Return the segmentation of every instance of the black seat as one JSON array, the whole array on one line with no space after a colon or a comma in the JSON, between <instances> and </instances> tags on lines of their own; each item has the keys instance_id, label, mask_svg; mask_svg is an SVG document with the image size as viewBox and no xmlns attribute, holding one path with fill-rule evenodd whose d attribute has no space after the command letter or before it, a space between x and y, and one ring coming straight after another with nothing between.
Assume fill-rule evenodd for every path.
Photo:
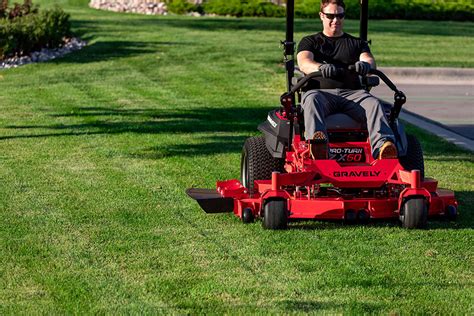
<instances>
[{"instance_id":1,"label":"black seat","mask_svg":"<svg viewBox=\"0 0 474 316\"><path fill-rule=\"evenodd\" d=\"M341 113L338 113L327 116L325 121L326 123L326 128L329 130L333 130L338 131L336 130L353 129L360 129L367 130L366 122L358 122L349 116L345 114ZM387 117L389 116L392 105L391 103L384 101L382 103Z\"/></svg>"},{"instance_id":2,"label":"black seat","mask_svg":"<svg viewBox=\"0 0 474 316\"><path fill-rule=\"evenodd\" d=\"M355 129L367 129L367 127L366 123L364 123L358 122L349 116L345 114L341 113L336 113L326 117L326 127L328 130L332 130Z\"/></svg>"}]
</instances>

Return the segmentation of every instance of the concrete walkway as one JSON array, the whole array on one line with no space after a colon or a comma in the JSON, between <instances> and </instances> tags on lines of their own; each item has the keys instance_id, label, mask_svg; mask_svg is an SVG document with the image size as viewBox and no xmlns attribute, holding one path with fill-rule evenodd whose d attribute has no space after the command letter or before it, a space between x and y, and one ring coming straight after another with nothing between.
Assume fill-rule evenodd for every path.
<instances>
[{"instance_id":1,"label":"concrete walkway","mask_svg":"<svg viewBox=\"0 0 474 316\"><path fill-rule=\"evenodd\" d=\"M432 67L422 67L418 68L412 67L380 67L379 69L389 76L392 79L401 84L420 84L443 85L474 85L474 68L454 68Z\"/></svg>"},{"instance_id":2,"label":"concrete walkway","mask_svg":"<svg viewBox=\"0 0 474 316\"><path fill-rule=\"evenodd\" d=\"M407 102L404 106L400 118L462 147L474 152L474 69L438 68L384 68L379 68L397 85L398 89L404 92L407 97ZM379 87L372 88L372 93L388 101L393 100L393 92L382 82Z\"/></svg>"}]
</instances>

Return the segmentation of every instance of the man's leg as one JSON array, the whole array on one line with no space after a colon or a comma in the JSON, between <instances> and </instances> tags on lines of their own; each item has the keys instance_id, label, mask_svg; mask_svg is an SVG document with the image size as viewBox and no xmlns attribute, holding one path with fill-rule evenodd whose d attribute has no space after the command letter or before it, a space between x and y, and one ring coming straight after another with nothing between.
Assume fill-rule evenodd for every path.
<instances>
[{"instance_id":1,"label":"man's leg","mask_svg":"<svg viewBox=\"0 0 474 316\"><path fill-rule=\"evenodd\" d=\"M303 94L302 103L305 127L305 135L307 139L311 139L314 134L318 131L320 131L327 135L325 120L327 116L338 111L336 90L309 90Z\"/></svg>"},{"instance_id":2,"label":"man's leg","mask_svg":"<svg viewBox=\"0 0 474 316\"><path fill-rule=\"evenodd\" d=\"M326 91L318 90L311 90L304 93L302 103L305 126L305 133L306 139L309 139L310 145L310 152L313 159L328 159L328 141L325 121L325 117L337 110L337 99L340 98L335 95L335 90Z\"/></svg>"},{"instance_id":3,"label":"man's leg","mask_svg":"<svg viewBox=\"0 0 474 316\"><path fill-rule=\"evenodd\" d=\"M374 158L379 157L380 150L388 140L389 141L395 144L395 137L384 112L384 108L380 100L370 94L364 90L357 90L347 91L341 92L341 96L345 97L347 101L344 104L344 112L355 119L361 122L366 121L369 134L369 138L372 148L372 154ZM395 153L392 154L396 156L396 147L395 149Z\"/></svg>"}]
</instances>

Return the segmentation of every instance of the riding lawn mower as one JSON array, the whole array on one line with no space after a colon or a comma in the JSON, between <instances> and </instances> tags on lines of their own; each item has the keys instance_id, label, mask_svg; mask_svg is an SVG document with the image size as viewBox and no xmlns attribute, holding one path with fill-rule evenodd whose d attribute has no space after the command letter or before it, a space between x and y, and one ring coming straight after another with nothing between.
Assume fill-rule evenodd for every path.
<instances>
[{"instance_id":1,"label":"riding lawn mower","mask_svg":"<svg viewBox=\"0 0 474 316\"><path fill-rule=\"evenodd\" d=\"M362 86L367 90L383 81L394 93L394 103L384 102L387 116L396 139L398 159L373 159L366 125L340 113L326 117L326 121L329 144L329 155L322 159L315 158L310 151L310 141L304 138L304 126L300 102L302 89L309 81L322 76L319 71L307 75L299 74L294 62L295 44L293 40L294 0L288 0L286 8L286 38L283 42L287 80L287 91L279 98L282 106L268 113L267 120L257 126L263 135L248 138L243 145L241 164L241 180L216 181L216 189L189 188L185 193L196 200L206 213L232 212L246 224L262 218L263 227L269 229L286 229L290 222L300 220L338 220L350 223L358 222L365 223L373 219L399 219L404 228L425 228L429 217L444 217L455 219L459 209L453 191L438 188L437 180L424 176L424 164L422 148L414 135L406 134L398 116L407 98L383 72L372 68L368 76L361 77ZM360 0L360 38L367 41L368 18L368 0ZM347 71L354 71L353 66L349 66Z\"/></svg>"}]
</instances>

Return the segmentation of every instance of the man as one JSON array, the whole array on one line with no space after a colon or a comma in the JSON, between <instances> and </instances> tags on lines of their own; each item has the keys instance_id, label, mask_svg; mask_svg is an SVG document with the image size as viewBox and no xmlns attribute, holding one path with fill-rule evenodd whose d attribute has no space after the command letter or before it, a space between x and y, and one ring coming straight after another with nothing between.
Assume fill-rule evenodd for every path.
<instances>
[{"instance_id":1,"label":"man","mask_svg":"<svg viewBox=\"0 0 474 316\"><path fill-rule=\"evenodd\" d=\"M306 74L321 70L322 76L318 81L314 80L308 85L302 99L306 138L310 138L311 155L316 159L327 159L327 134L324 120L328 115L336 113L345 113L358 122L367 122L370 143L372 147L372 154L374 158L383 159L397 158L397 150L394 144L395 138L384 113L381 101L362 89L358 75L366 75L370 69L376 67L374 58L370 51L367 42L343 32L343 26L345 14L345 5L343 0L322 0L319 14L323 25L323 31L303 38L298 46L297 60L300 70ZM350 65L355 65L355 72L345 71L341 72L339 68L346 68Z\"/></svg>"}]
</instances>

